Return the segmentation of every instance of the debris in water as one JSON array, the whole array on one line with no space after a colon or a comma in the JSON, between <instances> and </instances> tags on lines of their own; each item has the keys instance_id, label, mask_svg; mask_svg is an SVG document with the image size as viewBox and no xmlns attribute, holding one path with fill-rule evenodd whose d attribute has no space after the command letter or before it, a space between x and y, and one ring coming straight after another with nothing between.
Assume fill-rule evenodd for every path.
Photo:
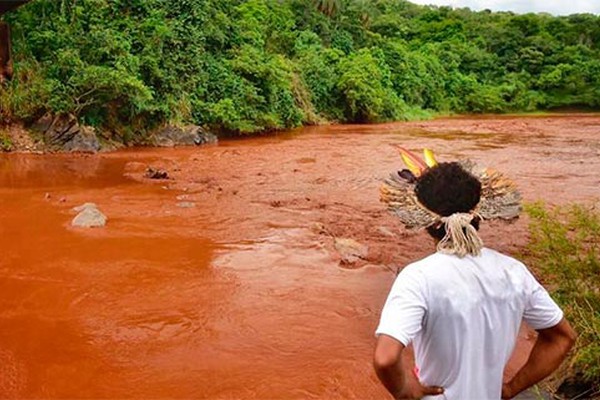
<instances>
[{"instance_id":1,"label":"debris in water","mask_svg":"<svg viewBox=\"0 0 600 400\"><path fill-rule=\"evenodd\" d=\"M149 166L146 170L144 177L151 179L159 179L157 180L165 179L169 179L168 171L160 169L155 169Z\"/></svg>"}]
</instances>

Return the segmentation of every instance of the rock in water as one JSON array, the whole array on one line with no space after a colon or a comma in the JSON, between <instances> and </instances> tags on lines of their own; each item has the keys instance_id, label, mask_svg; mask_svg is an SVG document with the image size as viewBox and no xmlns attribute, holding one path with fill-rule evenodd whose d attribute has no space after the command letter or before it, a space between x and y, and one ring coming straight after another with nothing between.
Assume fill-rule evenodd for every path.
<instances>
[{"instance_id":1,"label":"rock in water","mask_svg":"<svg viewBox=\"0 0 600 400\"><path fill-rule=\"evenodd\" d=\"M81 126L78 134L74 136L71 140L67 142L63 145L63 150L71 152L78 152L95 153L99 151L101 147L99 140L97 136L94 128L87 126Z\"/></svg>"},{"instance_id":2,"label":"rock in water","mask_svg":"<svg viewBox=\"0 0 600 400\"><path fill-rule=\"evenodd\" d=\"M351 264L356 262L362 259L366 259L368 252L368 246L367 246L349 238L335 238L334 246L340 255L343 263Z\"/></svg>"},{"instance_id":3,"label":"rock in water","mask_svg":"<svg viewBox=\"0 0 600 400\"><path fill-rule=\"evenodd\" d=\"M147 167L144 177L151 179L163 180L164 179L169 179L169 176L167 171L160 169L155 169L151 167Z\"/></svg>"},{"instance_id":4,"label":"rock in water","mask_svg":"<svg viewBox=\"0 0 600 400\"><path fill-rule=\"evenodd\" d=\"M98 210L97 206L93 203L86 203L82 205L74 208L73 210L79 212L76 217L72 221L72 226L89 228L92 227L102 227L106 225L107 217L103 213Z\"/></svg>"},{"instance_id":5,"label":"rock in water","mask_svg":"<svg viewBox=\"0 0 600 400\"><path fill-rule=\"evenodd\" d=\"M193 145L200 145L216 143L218 140L216 135L208 132L201 127L194 125L183 126L185 127L167 126L161 129L154 134L152 139L155 145L163 147L167 147Z\"/></svg>"},{"instance_id":6,"label":"rock in water","mask_svg":"<svg viewBox=\"0 0 600 400\"><path fill-rule=\"evenodd\" d=\"M76 117L72 115L67 115L58 117L54 117L49 114L46 114L32 125L32 130L41 133L45 143L50 149L63 151L95 153L100 150L101 146L94 128L80 125Z\"/></svg>"},{"instance_id":7,"label":"rock in water","mask_svg":"<svg viewBox=\"0 0 600 400\"><path fill-rule=\"evenodd\" d=\"M379 226L377 229L379 233L380 233L385 236L391 237L395 237L396 235L390 230L386 227L382 226Z\"/></svg>"}]
</instances>

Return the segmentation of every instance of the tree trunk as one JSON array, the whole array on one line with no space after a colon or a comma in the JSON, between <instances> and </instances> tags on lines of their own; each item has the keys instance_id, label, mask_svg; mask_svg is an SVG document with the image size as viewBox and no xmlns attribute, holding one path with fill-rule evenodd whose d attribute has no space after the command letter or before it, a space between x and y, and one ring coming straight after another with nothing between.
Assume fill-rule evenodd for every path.
<instances>
[{"instance_id":1,"label":"tree trunk","mask_svg":"<svg viewBox=\"0 0 600 400\"><path fill-rule=\"evenodd\" d=\"M11 48L10 29L8 24L0 20L0 84L12 78L13 72L12 62L11 55Z\"/></svg>"}]
</instances>

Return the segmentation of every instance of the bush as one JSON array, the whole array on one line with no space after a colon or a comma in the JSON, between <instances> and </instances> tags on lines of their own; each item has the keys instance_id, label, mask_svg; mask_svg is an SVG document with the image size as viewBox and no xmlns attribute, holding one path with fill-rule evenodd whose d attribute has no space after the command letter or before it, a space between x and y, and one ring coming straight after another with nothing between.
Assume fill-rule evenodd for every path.
<instances>
[{"instance_id":1,"label":"bush","mask_svg":"<svg viewBox=\"0 0 600 400\"><path fill-rule=\"evenodd\" d=\"M0 151L8 151L12 150L13 146L13 145L12 141L7 132L0 130Z\"/></svg>"},{"instance_id":2,"label":"bush","mask_svg":"<svg viewBox=\"0 0 600 400\"><path fill-rule=\"evenodd\" d=\"M573 375L580 375L589 383L600 387L600 214L597 210L579 205L561 208L546 209L543 204L537 203L526 207L526 211L531 218L530 228L531 238L525 258L539 274L553 297L563 309L567 318L572 324L579 335L575 351L572 356Z\"/></svg>"},{"instance_id":3,"label":"bush","mask_svg":"<svg viewBox=\"0 0 600 400\"><path fill-rule=\"evenodd\" d=\"M374 57L370 49L363 49L345 58L340 63L339 69L340 73L337 88L340 92L345 105L345 116L348 121L355 122L374 122L395 119L402 119L405 105L392 88L389 68L381 59Z\"/></svg>"},{"instance_id":4,"label":"bush","mask_svg":"<svg viewBox=\"0 0 600 400\"><path fill-rule=\"evenodd\" d=\"M508 107L503 97L503 88L498 86L484 85L477 85L473 93L466 97L466 103L468 110L477 113L501 113L506 111Z\"/></svg>"},{"instance_id":5,"label":"bush","mask_svg":"<svg viewBox=\"0 0 600 400\"><path fill-rule=\"evenodd\" d=\"M395 90L407 104L426 109L441 110L446 111L449 93L445 89L445 85L448 81L447 73L437 56L433 55L430 48L423 48L410 52L402 41L389 41L384 44L383 49L386 62L390 67L391 74L390 78Z\"/></svg>"},{"instance_id":6,"label":"bush","mask_svg":"<svg viewBox=\"0 0 600 400\"><path fill-rule=\"evenodd\" d=\"M336 86L338 79L338 68L340 60L344 58L344 53L340 50L323 47L320 38L312 32L302 32L296 40L295 51L296 57L295 62L298 67L300 76L309 93L310 101L316 112L323 117L330 120L344 120L342 100Z\"/></svg>"}]
</instances>

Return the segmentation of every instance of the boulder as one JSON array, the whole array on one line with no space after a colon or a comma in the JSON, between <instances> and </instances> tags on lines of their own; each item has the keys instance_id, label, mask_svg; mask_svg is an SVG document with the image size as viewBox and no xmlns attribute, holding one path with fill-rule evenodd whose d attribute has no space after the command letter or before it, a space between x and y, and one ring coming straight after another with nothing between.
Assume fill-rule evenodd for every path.
<instances>
[{"instance_id":1,"label":"boulder","mask_svg":"<svg viewBox=\"0 0 600 400\"><path fill-rule=\"evenodd\" d=\"M107 217L97 208L96 204L92 203L86 203L82 205L72 209L78 213L72 221L71 224L76 227L83 227L87 228L94 227L102 227L106 225Z\"/></svg>"},{"instance_id":2,"label":"boulder","mask_svg":"<svg viewBox=\"0 0 600 400\"><path fill-rule=\"evenodd\" d=\"M77 134L69 141L63 145L63 149L70 152L81 152L94 153L99 151L101 147L100 143L97 136L94 128L87 126L82 126Z\"/></svg>"},{"instance_id":3,"label":"boulder","mask_svg":"<svg viewBox=\"0 0 600 400\"><path fill-rule=\"evenodd\" d=\"M171 126L167 126L157 131L152 138L152 142L156 145L162 147L186 146L195 145L200 145L216 143L218 140L217 136L208 132L201 127L194 125L188 125L183 127Z\"/></svg>"},{"instance_id":4,"label":"boulder","mask_svg":"<svg viewBox=\"0 0 600 400\"><path fill-rule=\"evenodd\" d=\"M46 114L32 125L31 129L42 134L45 143L52 149L73 152L83 152L94 153L100 150L100 144L94 128L80 125L76 117L72 115L58 116L53 116Z\"/></svg>"},{"instance_id":5,"label":"boulder","mask_svg":"<svg viewBox=\"0 0 600 400\"><path fill-rule=\"evenodd\" d=\"M72 210L76 212L80 212L86 209L91 208L96 208L97 210L97 206L95 203L87 202L79 206L73 208Z\"/></svg>"}]
</instances>

